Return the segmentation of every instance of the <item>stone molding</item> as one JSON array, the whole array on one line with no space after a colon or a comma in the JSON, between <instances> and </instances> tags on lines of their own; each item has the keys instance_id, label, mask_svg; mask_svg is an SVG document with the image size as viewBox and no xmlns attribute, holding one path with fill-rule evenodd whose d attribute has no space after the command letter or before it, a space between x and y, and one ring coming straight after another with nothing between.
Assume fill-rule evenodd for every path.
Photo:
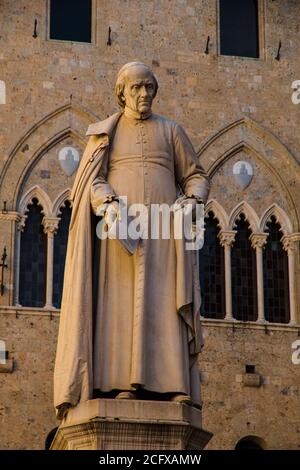
<instances>
[{"instance_id":1,"label":"stone molding","mask_svg":"<svg viewBox=\"0 0 300 470\"><path fill-rule=\"evenodd\" d=\"M218 237L220 241L221 246L225 247L226 246L231 247L235 239L235 238L237 231L227 231L223 230L225 231L220 231L220 234L219 232Z\"/></svg>"},{"instance_id":2,"label":"stone molding","mask_svg":"<svg viewBox=\"0 0 300 470\"><path fill-rule=\"evenodd\" d=\"M212 437L212 433L202 429L202 414L200 410L193 407L172 402L137 400L96 399L81 403L69 411L58 429L51 446L50 450L194 450L202 450Z\"/></svg>"},{"instance_id":3,"label":"stone molding","mask_svg":"<svg viewBox=\"0 0 300 470\"><path fill-rule=\"evenodd\" d=\"M61 218L55 217L44 217L42 221L42 224L44 228L44 233L50 235L55 235L57 232L60 219Z\"/></svg>"},{"instance_id":4,"label":"stone molding","mask_svg":"<svg viewBox=\"0 0 300 470\"><path fill-rule=\"evenodd\" d=\"M268 235L267 233L252 233L250 237L251 244L252 248L256 249L257 248L262 249L264 248L267 241Z\"/></svg>"}]
</instances>

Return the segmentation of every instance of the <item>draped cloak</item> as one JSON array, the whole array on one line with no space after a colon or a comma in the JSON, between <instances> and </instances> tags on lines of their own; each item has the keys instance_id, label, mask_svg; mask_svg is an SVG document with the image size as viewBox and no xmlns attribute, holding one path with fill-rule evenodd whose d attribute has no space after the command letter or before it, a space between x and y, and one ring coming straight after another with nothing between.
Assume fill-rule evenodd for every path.
<instances>
[{"instance_id":1,"label":"draped cloak","mask_svg":"<svg viewBox=\"0 0 300 470\"><path fill-rule=\"evenodd\" d=\"M123 251L117 240L100 241L96 237L94 214L97 206L114 190L114 180L106 185L104 168L108 168L115 136L125 123L123 113L117 113L104 121L91 125L87 133L90 137L76 176L71 195L73 206L69 232L54 379L54 401L56 408L64 402L75 406L78 402L92 399L94 390L131 389L139 385L150 391L163 393L168 392L191 394L195 404L200 404L200 384L196 359L202 345L200 323L200 290L195 251L185 251L185 239L163 240L162 251L151 251L151 240L141 241L136 252L132 257ZM167 141L170 151L166 153L165 158L171 160L169 171L174 167L174 184L179 183L186 196L197 196L206 201L209 188L209 184L204 171L198 163L193 147L183 130L175 123L159 116L152 115L149 122ZM132 328L131 339L124 342L126 350L122 350L126 323L126 318L117 317L119 307L119 315L129 315L128 323ZM164 285L166 260L171 260L171 285ZM169 362L166 355L174 355L173 347L179 350L180 363ZM126 284L126 276L131 271L133 280ZM116 364L124 355L128 364ZM123 259L124 273L121 262L116 269L116 261ZM180 176L176 175L177 166L181 167ZM169 250L170 256L164 259L164 253ZM149 254L150 245L150 257L145 257L145 247ZM158 310L161 297L162 311ZM142 294L138 289L142 281ZM163 311L171 305L170 312ZM164 330L164 324L168 330L168 336ZM140 135L143 142L144 129ZM154 328L157 318L159 326ZM154 260L158 255L163 258ZM167 312L166 323L163 319ZM127 181L131 186L134 181Z\"/></svg>"}]
</instances>

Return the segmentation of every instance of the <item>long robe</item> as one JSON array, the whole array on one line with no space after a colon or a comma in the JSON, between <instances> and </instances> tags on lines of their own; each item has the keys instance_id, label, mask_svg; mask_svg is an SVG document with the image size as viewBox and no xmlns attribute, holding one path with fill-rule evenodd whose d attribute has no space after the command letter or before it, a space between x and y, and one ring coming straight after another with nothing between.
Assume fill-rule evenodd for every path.
<instances>
[{"instance_id":1,"label":"long robe","mask_svg":"<svg viewBox=\"0 0 300 470\"><path fill-rule=\"evenodd\" d=\"M123 250L118 240L94 240L94 227L91 221L91 207L94 213L109 195L127 196L128 204L140 202L148 206L152 203L163 204L173 204L176 198L176 184L180 185L185 195L199 197L206 201L209 186L205 173L197 161L195 152L187 136L178 124L156 115L143 120L123 115L115 115L105 121L90 126L88 134L100 137L92 137L81 163L71 194L74 200L66 263L62 307L55 371L55 407L67 401L73 405L93 397L93 390L109 391L114 389L129 390L139 385L147 390L162 393L170 392L190 394L196 404L200 404L200 383L196 359L201 347L201 336L199 318L200 299L198 273L196 267L196 253L185 251L184 240L161 240L140 240L137 250L132 257ZM95 259L94 244L98 244L99 259ZM97 285L92 277L96 271Z\"/></svg>"}]
</instances>

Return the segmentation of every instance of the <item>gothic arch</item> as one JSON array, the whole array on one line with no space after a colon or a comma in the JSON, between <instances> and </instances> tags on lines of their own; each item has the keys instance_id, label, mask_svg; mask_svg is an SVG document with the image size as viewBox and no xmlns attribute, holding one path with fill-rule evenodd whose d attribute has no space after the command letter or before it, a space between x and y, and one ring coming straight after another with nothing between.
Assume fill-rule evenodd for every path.
<instances>
[{"instance_id":1,"label":"gothic arch","mask_svg":"<svg viewBox=\"0 0 300 470\"><path fill-rule=\"evenodd\" d=\"M267 224L270 220L272 216L274 216L276 220L276 222L280 224L283 235L288 235L293 233L293 227L291 222L288 216L285 211L276 204L273 204L265 211L260 220L260 229L262 232L266 230L266 226Z\"/></svg>"},{"instance_id":2,"label":"gothic arch","mask_svg":"<svg viewBox=\"0 0 300 470\"><path fill-rule=\"evenodd\" d=\"M42 213L44 216L51 217L52 215L52 206L51 201L48 195L37 185L26 192L23 196L20 202L18 207L18 211L24 216L28 211L28 206L32 204L34 197L39 201L39 203L42 207Z\"/></svg>"},{"instance_id":3,"label":"gothic arch","mask_svg":"<svg viewBox=\"0 0 300 470\"><path fill-rule=\"evenodd\" d=\"M212 200L209 200L205 208L205 214L206 216L209 212L213 212L214 216L218 219L219 223L218 224L221 230L228 230L229 223L228 221L228 217L226 212L220 204L214 199L210 199Z\"/></svg>"},{"instance_id":4,"label":"gothic arch","mask_svg":"<svg viewBox=\"0 0 300 470\"><path fill-rule=\"evenodd\" d=\"M254 435L248 435L244 437L240 439L239 439L235 446L235 450L264 450L267 448L266 443L261 437Z\"/></svg>"},{"instance_id":5,"label":"gothic arch","mask_svg":"<svg viewBox=\"0 0 300 470\"><path fill-rule=\"evenodd\" d=\"M45 116L38 122L31 127L18 141L10 152L4 167L0 181L0 189L1 193L0 198L7 201L7 206L9 210L15 210L21 197L22 187L27 175L31 169L42 156L54 146L65 139L70 137L77 142L80 147L84 148L86 144L85 132L89 124L100 119L90 111L77 103L70 102L65 105L51 112ZM13 187L10 181L16 181Z\"/></svg>"},{"instance_id":6,"label":"gothic arch","mask_svg":"<svg viewBox=\"0 0 300 470\"><path fill-rule=\"evenodd\" d=\"M243 214L248 222L250 226L251 231L254 233L258 233L259 231L259 219L255 211L246 201L243 201L237 205L232 211L229 217L229 228L230 230L234 230L237 218L238 220L242 213Z\"/></svg>"},{"instance_id":7,"label":"gothic arch","mask_svg":"<svg viewBox=\"0 0 300 470\"><path fill-rule=\"evenodd\" d=\"M52 211L53 217L59 217L61 214L60 209L65 206L66 201L68 201L70 197L71 192L71 188L67 188L58 195L54 202L52 207Z\"/></svg>"},{"instance_id":8,"label":"gothic arch","mask_svg":"<svg viewBox=\"0 0 300 470\"><path fill-rule=\"evenodd\" d=\"M299 231L299 213L295 202L297 199L297 188L300 184L299 166L294 156L280 140L269 131L259 124L248 117L245 117L232 123L220 130L204 142L197 152L198 156L211 178L222 164L230 158L242 150L266 167L268 171L278 183L284 198L287 202L289 209L289 214L296 231Z\"/></svg>"}]
</instances>

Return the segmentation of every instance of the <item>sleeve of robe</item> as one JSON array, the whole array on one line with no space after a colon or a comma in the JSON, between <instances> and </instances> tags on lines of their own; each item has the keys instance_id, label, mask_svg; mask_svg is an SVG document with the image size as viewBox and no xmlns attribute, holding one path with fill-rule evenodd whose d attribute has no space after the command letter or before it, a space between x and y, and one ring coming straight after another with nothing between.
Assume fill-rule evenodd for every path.
<instances>
[{"instance_id":1,"label":"sleeve of robe","mask_svg":"<svg viewBox=\"0 0 300 470\"><path fill-rule=\"evenodd\" d=\"M174 149L175 171L176 179L186 197L195 197L206 203L210 186L209 180L203 168L198 161L196 153L191 142L183 129L177 123L174 128Z\"/></svg>"},{"instance_id":2,"label":"sleeve of robe","mask_svg":"<svg viewBox=\"0 0 300 470\"><path fill-rule=\"evenodd\" d=\"M93 211L96 215L97 208L103 204L107 201L111 198L109 197L116 196L116 194L107 181L107 175L108 171L107 166L107 162L103 162L103 163L97 177L93 182L91 186L90 192L90 196L91 204Z\"/></svg>"}]
</instances>

